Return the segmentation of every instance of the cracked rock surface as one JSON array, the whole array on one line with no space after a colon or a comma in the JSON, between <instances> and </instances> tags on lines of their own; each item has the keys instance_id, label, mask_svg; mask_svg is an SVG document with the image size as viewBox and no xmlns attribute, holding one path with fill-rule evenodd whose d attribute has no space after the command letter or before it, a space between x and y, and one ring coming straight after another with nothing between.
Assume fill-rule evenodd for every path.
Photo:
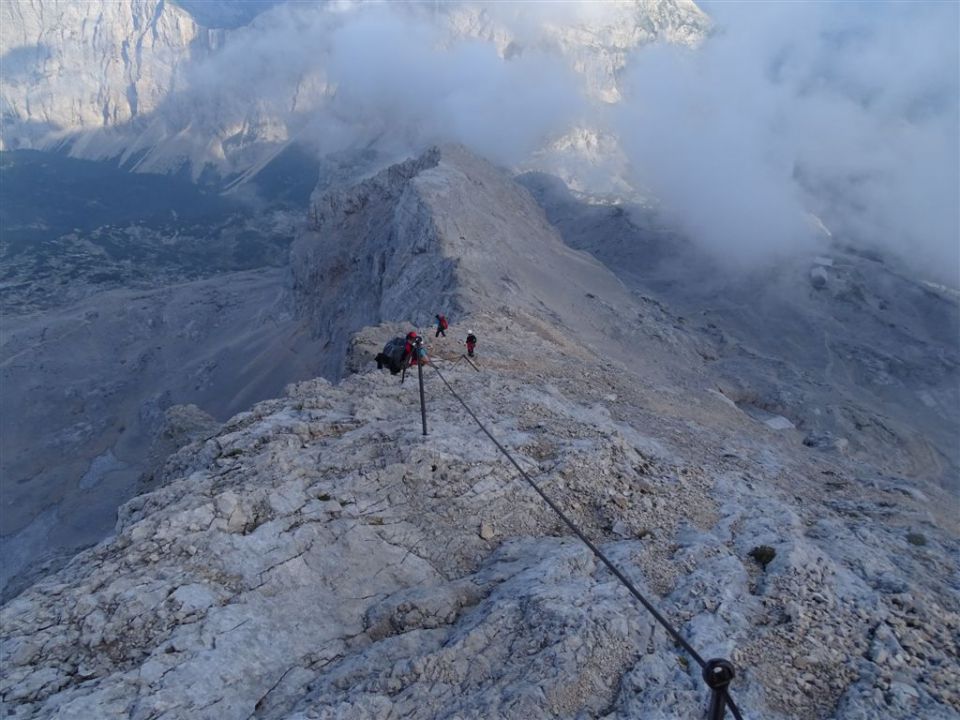
<instances>
[{"instance_id":1,"label":"cracked rock surface","mask_svg":"<svg viewBox=\"0 0 960 720\"><path fill-rule=\"evenodd\" d=\"M158 488L121 508L116 535L3 606L3 711L6 717L248 718L463 717L672 717L700 713L707 699L697 668L543 504L466 415L431 368L425 368L431 434L421 435L416 385L373 370L371 364L336 386L319 379L290 386L286 397L261 403L167 459ZM835 485L850 469L813 455L785 451L775 433L758 439L747 421L705 392L700 414L717 413L713 433L663 409L668 400L663 388L636 385L624 367L598 365L576 344L540 336L536 320L516 312L507 335L496 314L470 318L486 342L479 373L458 362L456 340L440 339L430 348L438 368L535 479L671 619L704 657L728 656L739 669L733 690L750 717L956 717L960 703L955 657L959 618L951 585L957 547L947 533L930 527L925 546L909 545L899 531L817 506L811 496L828 492L839 499L851 491ZM860 512L870 513L895 496L903 513L922 512L916 501L880 487L860 496ZM760 543L777 549L765 569L748 555ZM497 529L487 540L477 530L484 522Z\"/></svg>"}]
</instances>

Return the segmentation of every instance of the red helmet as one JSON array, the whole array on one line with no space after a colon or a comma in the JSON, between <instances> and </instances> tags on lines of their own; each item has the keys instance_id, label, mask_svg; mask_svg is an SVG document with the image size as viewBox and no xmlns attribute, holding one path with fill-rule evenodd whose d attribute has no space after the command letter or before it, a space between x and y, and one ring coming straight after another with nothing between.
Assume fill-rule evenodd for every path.
<instances>
[{"instance_id":1,"label":"red helmet","mask_svg":"<svg viewBox=\"0 0 960 720\"><path fill-rule=\"evenodd\" d=\"M407 334L407 338L412 340L417 338L417 334L415 331L411 331Z\"/></svg>"}]
</instances>

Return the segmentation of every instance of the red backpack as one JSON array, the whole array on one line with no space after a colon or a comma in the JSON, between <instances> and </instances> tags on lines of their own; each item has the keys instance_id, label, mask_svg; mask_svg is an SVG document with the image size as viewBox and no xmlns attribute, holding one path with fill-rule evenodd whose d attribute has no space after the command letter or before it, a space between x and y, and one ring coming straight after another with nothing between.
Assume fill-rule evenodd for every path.
<instances>
[{"instance_id":1,"label":"red backpack","mask_svg":"<svg viewBox=\"0 0 960 720\"><path fill-rule=\"evenodd\" d=\"M441 329L445 329L444 330L448 328L448 322L445 316L444 315L440 315L440 325Z\"/></svg>"}]
</instances>

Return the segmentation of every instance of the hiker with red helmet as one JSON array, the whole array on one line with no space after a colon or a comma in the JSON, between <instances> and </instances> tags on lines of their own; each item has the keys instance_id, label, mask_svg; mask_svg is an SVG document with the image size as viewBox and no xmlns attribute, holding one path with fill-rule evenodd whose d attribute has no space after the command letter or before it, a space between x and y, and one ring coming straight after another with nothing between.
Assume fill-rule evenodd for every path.
<instances>
[{"instance_id":1,"label":"hiker with red helmet","mask_svg":"<svg viewBox=\"0 0 960 720\"><path fill-rule=\"evenodd\" d=\"M406 337L406 342L404 347L403 360L404 367L410 367L414 365L419 355L418 350L418 344L422 346L422 340L415 331L410 331Z\"/></svg>"},{"instance_id":2,"label":"hiker with red helmet","mask_svg":"<svg viewBox=\"0 0 960 720\"><path fill-rule=\"evenodd\" d=\"M418 336L416 332L410 331L407 336L404 348L404 367L401 382L405 379L405 373L407 368L418 364L422 365L430 363L426 348L423 342L423 338Z\"/></svg>"}]
</instances>

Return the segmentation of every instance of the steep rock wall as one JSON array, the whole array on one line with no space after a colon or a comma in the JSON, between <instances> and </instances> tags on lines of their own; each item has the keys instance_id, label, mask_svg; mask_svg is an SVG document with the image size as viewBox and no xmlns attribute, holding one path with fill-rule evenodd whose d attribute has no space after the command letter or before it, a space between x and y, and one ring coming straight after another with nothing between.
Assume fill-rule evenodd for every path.
<instances>
[{"instance_id":1,"label":"steep rock wall","mask_svg":"<svg viewBox=\"0 0 960 720\"><path fill-rule=\"evenodd\" d=\"M426 314L417 309L449 304L453 284L452 263L443 259L436 230L411 181L418 173L439 163L439 151L433 149L419 158L395 165L352 188L321 194L312 201L311 226L299 235L291 250L291 265L296 312L307 320L315 336L326 339L324 367L325 374L339 376L347 348L341 341L360 328L383 321L427 322Z\"/></svg>"},{"instance_id":2,"label":"steep rock wall","mask_svg":"<svg viewBox=\"0 0 960 720\"><path fill-rule=\"evenodd\" d=\"M0 100L4 122L3 144L7 147L27 146L48 136L78 130L116 126L156 110L170 93L176 90L179 70L196 50L206 46L206 34L185 11L163 0L132 0L128 2L55 2L35 0L28 2L7 2L0 4L0 18L3 79Z\"/></svg>"}]
</instances>

